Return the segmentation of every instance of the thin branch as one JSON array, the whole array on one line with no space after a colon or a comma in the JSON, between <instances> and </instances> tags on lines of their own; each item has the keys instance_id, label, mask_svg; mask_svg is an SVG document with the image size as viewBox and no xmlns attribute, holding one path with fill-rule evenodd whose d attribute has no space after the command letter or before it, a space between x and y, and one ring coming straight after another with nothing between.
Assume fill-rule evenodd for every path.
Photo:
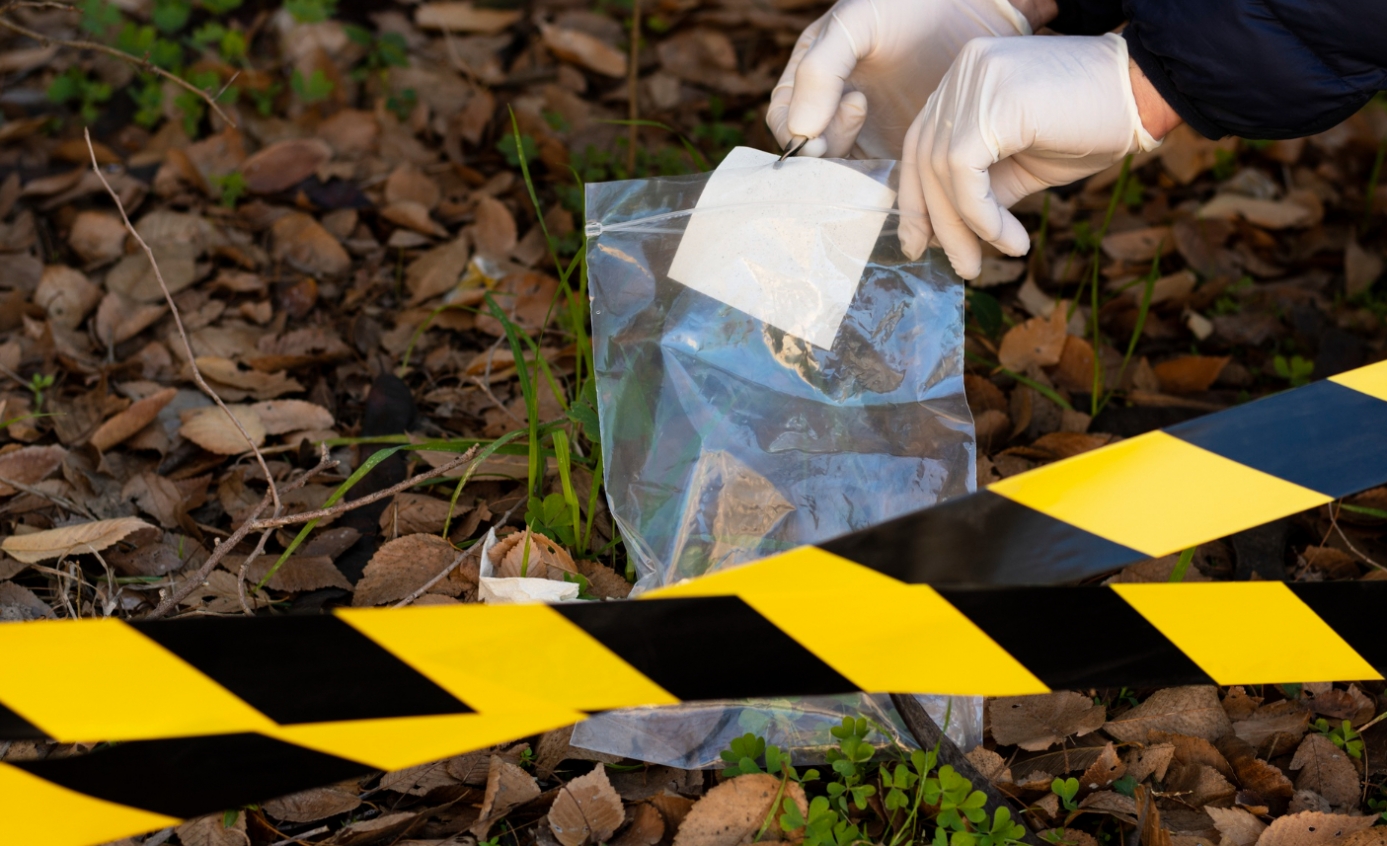
<instances>
[{"instance_id":1,"label":"thin branch","mask_svg":"<svg viewBox=\"0 0 1387 846\"><path fill-rule=\"evenodd\" d=\"M247 442L267 480L276 515L282 513L282 504L271 473L262 453L241 422L232 413L221 398L205 381L198 366L178 308L164 279L151 248L132 224L122 202L102 172L97 160L88 129L83 129L94 171L114 202L128 231L142 248L151 264L152 270L170 309L183 345L195 382L202 391L209 396L231 421Z\"/></svg>"},{"instance_id":2,"label":"thin branch","mask_svg":"<svg viewBox=\"0 0 1387 846\"><path fill-rule=\"evenodd\" d=\"M249 617L255 613L249 602L245 585L248 568L263 552L273 529L266 529L261 535L254 550L243 562L238 572L237 581L238 598L243 609ZM298 480L291 483L286 492L302 487L309 480L320 473L337 466L339 462L331 459L326 444L321 444L320 449L320 459L318 464L307 472Z\"/></svg>"},{"instance_id":3,"label":"thin branch","mask_svg":"<svg viewBox=\"0 0 1387 846\"><path fill-rule=\"evenodd\" d=\"M157 619L165 615L192 593L203 583L217 565L243 540L251 533L336 516L393 495L421 482L444 474L475 458L475 446L458 458L412 477L387 489L353 500L340 502L329 508L261 520L258 516L269 507L270 499L269 491L239 528L224 541L219 542L197 573L187 579L183 585L162 600L146 619ZM308 478L304 477L286 488L286 492L300 485Z\"/></svg>"},{"instance_id":4,"label":"thin branch","mask_svg":"<svg viewBox=\"0 0 1387 846\"><path fill-rule=\"evenodd\" d=\"M55 44L77 50L88 50L105 54L132 64L144 71L158 75L204 100L219 117L233 128L238 125L217 104L213 96L178 76L151 63L147 57L142 58L94 41L64 39L44 34L15 23L4 17L0 17L0 26L20 35L33 39L42 45ZM15 6L80 11L73 7L57 3L10 3L0 9L0 16Z\"/></svg>"},{"instance_id":5,"label":"thin branch","mask_svg":"<svg viewBox=\"0 0 1387 846\"><path fill-rule=\"evenodd\" d=\"M0 482L24 493L48 500L72 513L79 514L93 521L98 519L91 511L84 506L55 493L50 493L29 485L5 477L0 475Z\"/></svg>"}]
</instances>

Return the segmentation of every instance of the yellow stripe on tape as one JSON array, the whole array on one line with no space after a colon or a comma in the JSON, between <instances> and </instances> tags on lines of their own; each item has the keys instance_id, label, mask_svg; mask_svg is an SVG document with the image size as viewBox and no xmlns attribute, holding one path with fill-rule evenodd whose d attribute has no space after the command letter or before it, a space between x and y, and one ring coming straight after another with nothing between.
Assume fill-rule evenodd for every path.
<instances>
[{"instance_id":1,"label":"yellow stripe on tape","mask_svg":"<svg viewBox=\"0 0 1387 846\"><path fill-rule=\"evenodd\" d=\"M1057 519L1156 558L1290 514L1313 508L1330 501L1329 497L1214 454L1162 432L1152 432L994 483L988 489Z\"/></svg>"},{"instance_id":2,"label":"yellow stripe on tape","mask_svg":"<svg viewBox=\"0 0 1387 846\"><path fill-rule=\"evenodd\" d=\"M190 736L198 734L264 731L275 723L167 650L119 620L42 621L0 626L0 654L6 656L6 670L0 674L0 701L58 741L125 740ZM93 700L93 692L99 692L99 703Z\"/></svg>"},{"instance_id":3,"label":"yellow stripe on tape","mask_svg":"<svg viewBox=\"0 0 1387 846\"><path fill-rule=\"evenodd\" d=\"M179 824L179 819L94 798L57 785L6 764L0 764L0 792L6 811L0 815L0 843L13 846L82 846L110 841Z\"/></svg>"},{"instance_id":4,"label":"yellow stripe on tape","mask_svg":"<svg viewBox=\"0 0 1387 846\"><path fill-rule=\"evenodd\" d=\"M1219 582L1187 584L1115 584L1110 587L1219 684L1280 683L1292 679L1305 682L1382 679L1381 675L1282 582Z\"/></svg>"},{"instance_id":5,"label":"yellow stripe on tape","mask_svg":"<svg viewBox=\"0 0 1387 846\"><path fill-rule=\"evenodd\" d=\"M1381 400L1387 401L1387 360L1330 377L1331 381Z\"/></svg>"},{"instance_id":6,"label":"yellow stripe on tape","mask_svg":"<svg viewBox=\"0 0 1387 846\"><path fill-rule=\"evenodd\" d=\"M753 566L734 569L652 593L652 597L737 595L782 630L863 690L887 692L921 690L942 694L968 694L983 689L998 691L993 695L1018 695L1050 692L1048 687L928 585L908 585L817 548L807 546L764 560ZM863 602L869 603L870 618L848 638L831 622L835 611L856 617ZM948 642L948 649L916 648L919 644ZM902 648L913 649L912 661L901 661Z\"/></svg>"}]
</instances>

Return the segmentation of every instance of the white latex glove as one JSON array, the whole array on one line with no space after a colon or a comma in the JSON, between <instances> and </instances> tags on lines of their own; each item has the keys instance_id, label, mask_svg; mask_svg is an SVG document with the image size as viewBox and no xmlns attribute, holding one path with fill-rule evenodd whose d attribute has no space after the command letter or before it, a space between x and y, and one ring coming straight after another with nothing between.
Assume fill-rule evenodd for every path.
<instances>
[{"instance_id":1,"label":"white latex glove","mask_svg":"<svg viewBox=\"0 0 1387 846\"><path fill-rule=\"evenodd\" d=\"M1027 253L1030 241L1023 225L1006 209L1022 198L1045 188L1068 184L1112 166L1131 153L1153 149L1160 144L1143 127L1132 91L1126 43L1119 35L1089 37L984 38L966 45L908 132L904 143L899 200L902 217L899 231L904 252L918 259L933 237L944 248L956 272L965 279L977 278L981 263L980 239L1015 257Z\"/></svg>"},{"instance_id":2,"label":"white latex glove","mask_svg":"<svg viewBox=\"0 0 1387 846\"><path fill-rule=\"evenodd\" d=\"M811 139L799 155L845 157L856 142L865 158L898 159L906 131L963 46L976 37L1030 35L1031 28L1022 14L1005 0L840 0L831 10L804 30L772 95L767 118L768 126L783 149L795 135Z\"/></svg>"}]
</instances>

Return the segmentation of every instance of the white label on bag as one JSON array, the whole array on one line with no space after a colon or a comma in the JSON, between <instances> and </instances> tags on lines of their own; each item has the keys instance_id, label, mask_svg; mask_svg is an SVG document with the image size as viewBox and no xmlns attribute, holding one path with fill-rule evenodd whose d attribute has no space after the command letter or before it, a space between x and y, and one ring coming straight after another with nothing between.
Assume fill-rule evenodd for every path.
<instances>
[{"instance_id":1,"label":"white label on bag","mask_svg":"<svg viewBox=\"0 0 1387 846\"><path fill-rule=\"evenodd\" d=\"M894 201L896 192L866 175L830 160L791 157L776 167L778 156L746 147L736 147L711 175L692 214L667 276L672 279L821 348L830 348L858 287L863 271Z\"/></svg>"}]
</instances>

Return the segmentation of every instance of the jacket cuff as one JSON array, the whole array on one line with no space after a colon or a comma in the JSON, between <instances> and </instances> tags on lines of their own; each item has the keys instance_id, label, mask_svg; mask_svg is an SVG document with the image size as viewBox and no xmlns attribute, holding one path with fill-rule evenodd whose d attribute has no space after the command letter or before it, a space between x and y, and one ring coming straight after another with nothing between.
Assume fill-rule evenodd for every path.
<instances>
[{"instance_id":1,"label":"jacket cuff","mask_svg":"<svg viewBox=\"0 0 1387 846\"><path fill-rule=\"evenodd\" d=\"M1205 117L1175 87L1158 56L1146 49L1141 39L1140 21L1131 21L1123 31L1123 36L1126 41L1129 55L1141 69L1157 92L1164 98L1169 106L1193 129L1207 138L1217 140L1231 134L1228 130Z\"/></svg>"}]
</instances>

